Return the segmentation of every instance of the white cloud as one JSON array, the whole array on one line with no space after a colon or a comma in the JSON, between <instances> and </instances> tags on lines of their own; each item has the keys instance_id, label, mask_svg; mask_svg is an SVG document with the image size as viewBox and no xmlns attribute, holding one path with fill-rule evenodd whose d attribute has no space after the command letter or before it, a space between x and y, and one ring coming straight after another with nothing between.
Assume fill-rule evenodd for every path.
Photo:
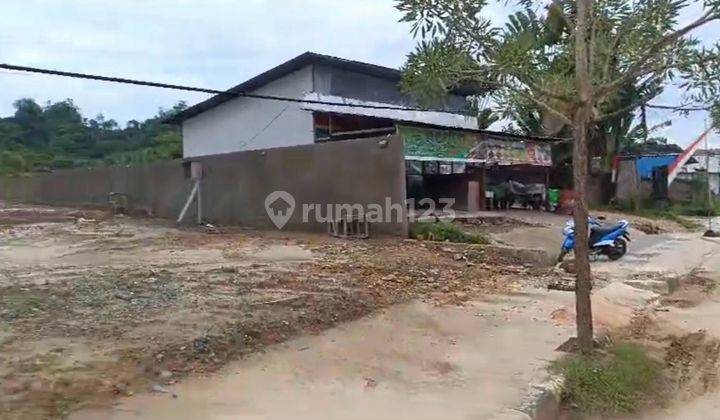
<instances>
[{"instance_id":1,"label":"white cloud","mask_svg":"<svg viewBox=\"0 0 720 420\"><path fill-rule=\"evenodd\" d=\"M394 9L392 0L152 0L97 1L93 0L3 0L0 18L0 62L143 79L221 89L230 87L305 51L312 51L394 67L400 66L415 44L409 32L409 25L398 23L401 14ZM121 122L149 117L160 107L168 107L180 99L193 103L203 100L207 95L66 79L48 76L0 73L0 116L13 112L11 102L21 97L31 97L41 102L73 98L87 117L102 113ZM697 117L677 122L670 130L672 138L682 144L687 133L694 133ZM492 3L486 15L499 25L505 21L502 4ZM704 30L698 34L704 39L713 40L720 38L719 30ZM663 102L676 104L678 96L670 94ZM663 115L652 116L660 121Z\"/></svg>"},{"instance_id":2,"label":"white cloud","mask_svg":"<svg viewBox=\"0 0 720 420\"><path fill-rule=\"evenodd\" d=\"M399 15L390 0L366 0L362 1L318 0L177 1L173 0L107 2L89 1L26 1L4 0L0 27L0 62L192 85L221 89L230 87L254 75L308 50L398 67L414 44L405 25L398 24ZM0 73L0 116L12 113L11 102L20 97L32 97L41 102L72 97L87 115L104 114L122 121L149 117L161 106L168 107L181 98L191 103L204 99L205 95L64 79L39 75L31 76Z\"/></svg>"}]
</instances>

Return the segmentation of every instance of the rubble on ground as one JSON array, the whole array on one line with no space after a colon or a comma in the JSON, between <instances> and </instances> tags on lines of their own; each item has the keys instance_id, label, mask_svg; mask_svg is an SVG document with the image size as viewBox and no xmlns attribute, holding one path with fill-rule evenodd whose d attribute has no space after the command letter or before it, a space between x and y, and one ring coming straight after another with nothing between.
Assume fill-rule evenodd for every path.
<instances>
[{"instance_id":1,"label":"rubble on ground","mask_svg":"<svg viewBox=\"0 0 720 420\"><path fill-rule=\"evenodd\" d=\"M545 284L552 273L509 248L382 238L359 241L341 240L325 236L251 231L206 225L198 228L177 228L169 222L72 209L17 206L0 210L0 233L5 240L0 249L0 408L0 418L55 417L87 402L97 403L174 383L189 373L212 371L232 359L303 333L318 332L340 322L356 319L381 307L418 298L436 304L460 304L476 296L510 292L534 283Z\"/></svg>"}]
</instances>

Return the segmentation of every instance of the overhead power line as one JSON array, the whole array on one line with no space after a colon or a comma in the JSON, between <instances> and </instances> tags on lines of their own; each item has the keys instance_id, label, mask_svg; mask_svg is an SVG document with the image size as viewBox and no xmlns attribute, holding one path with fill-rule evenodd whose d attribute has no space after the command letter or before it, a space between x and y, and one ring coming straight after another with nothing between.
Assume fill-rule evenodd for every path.
<instances>
[{"instance_id":1,"label":"overhead power line","mask_svg":"<svg viewBox=\"0 0 720 420\"><path fill-rule=\"evenodd\" d=\"M646 107L651 108L657 109L661 109L677 111L685 111L689 112L700 111L710 111L712 107L695 107L679 106L665 105L647 104Z\"/></svg>"},{"instance_id":2,"label":"overhead power line","mask_svg":"<svg viewBox=\"0 0 720 420\"><path fill-rule=\"evenodd\" d=\"M182 85L163 83L144 81L135 79L121 78L73 72L62 71L31 67L6 64L0 63L0 69L4 69L18 71L82 79L160 88L212 94L219 95L224 95L232 97L241 97L299 103L349 107L354 108L434 112L453 114L467 113L467 110L430 109L428 108L388 105L380 105L349 103L317 100L307 100L297 98L255 94L244 92L237 92L225 91Z\"/></svg>"},{"instance_id":3,"label":"overhead power line","mask_svg":"<svg viewBox=\"0 0 720 420\"><path fill-rule=\"evenodd\" d=\"M392 105L381 105L350 103L318 100L307 100L298 98L255 94L244 92L236 92L182 85L147 81L132 79L89 74L15 65L0 63L0 69L81 79L152 87L235 97L243 97L297 103L348 107L354 108L411 111L434 112L452 114L468 114L466 109L437 109ZM709 111L711 107L689 107L655 104L645 104L647 108L664 109L679 111Z\"/></svg>"}]
</instances>

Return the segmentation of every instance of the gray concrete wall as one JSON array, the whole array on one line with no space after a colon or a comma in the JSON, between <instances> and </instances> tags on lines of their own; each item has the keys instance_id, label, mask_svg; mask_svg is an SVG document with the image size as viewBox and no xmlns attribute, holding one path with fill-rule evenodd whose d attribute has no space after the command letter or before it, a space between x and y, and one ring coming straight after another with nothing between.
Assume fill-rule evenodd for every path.
<instances>
[{"instance_id":1,"label":"gray concrete wall","mask_svg":"<svg viewBox=\"0 0 720 420\"><path fill-rule=\"evenodd\" d=\"M701 191L699 195L695 193L692 182L680 179L676 179L669 185L668 192L668 197L673 204L682 203L689 203L695 198L702 202L705 195ZM652 183L648 181L643 181L643 184L647 183L651 192L652 190ZM698 195L698 197L694 196Z\"/></svg>"},{"instance_id":2,"label":"gray concrete wall","mask_svg":"<svg viewBox=\"0 0 720 420\"><path fill-rule=\"evenodd\" d=\"M620 161L617 178L615 198L619 200L627 202L634 202L637 206L644 200L652 198L652 182L648 180L641 180L637 174L636 161L632 159L628 159ZM674 204L692 202L694 193L692 183L685 179L677 178L669 185L668 192L668 199Z\"/></svg>"},{"instance_id":3,"label":"gray concrete wall","mask_svg":"<svg viewBox=\"0 0 720 420\"><path fill-rule=\"evenodd\" d=\"M183 156L187 158L248 150L292 146L313 143L314 139L312 112L300 109L299 104L271 100L247 98L236 98L184 121L182 125L183 137ZM251 92L257 94L301 98L313 89L312 66L308 66Z\"/></svg>"},{"instance_id":4,"label":"gray concrete wall","mask_svg":"<svg viewBox=\"0 0 720 420\"><path fill-rule=\"evenodd\" d=\"M600 206L608 204L612 197L613 187L611 180L611 174L602 172L597 174L593 174L588 177L586 188L586 200L589 206L594 207Z\"/></svg>"},{"instance_id":5,"label":"gray concrete wall","mask_svg":"<svg viewBox=\"0 0 720 420\"><path fill-rule=\"evenodd\" d=\"M108 202L108 193L113 192L129 194L129 205L136 210L143 210L155 216L169 218L177 217L192 187L191 181L185 179L181 161L172 161L151 165L131 167L81 168L34 174L16 177L0 177L0 199L43 204L80 206L106 206Z\"/></svg>"},{"instance_id":6,"label":"gray concrete wall","mask_svg":"<svg viewBox=\"0 0 720 420\"><path fill-rule=\"evenodd\" d=\"M615 195L618 200L627 201L640 199L640 180L637 173L636 162L633 158L619 161L616 183L616 191Z\"/></svg>"},{"instance_id":7,"label":"gray concrete wall","mask_svg":"<svg viewBox=\"0 0 720 420\"><path fill-rule=\"evenodd\" d=\"M287 191L297 200L295 210L284 230L322 231L327 228L323 223L302 223L302 204L319 204L323 206L322 215L327 215L326 204L360 204L365 207L373 202L384 206L386 199L401 208L400 221L372 225L371 232L406 236L407 226L404 202L405 198L405 172L402 142L399 137L360 139L228 154L202 158L205 175L201 189L204 217L209 222L275 229L265 210L265 197L275 190ZM0 178L0 199L37 203L71 205L106 205L109 191L129 194L131 208L143 210L160 217L176 218L193 186L193 180L186 179L181 161L173 161L146 166L63 170L14 178ZM190 221L195 214L194 205L187 216Z\"/></svg>"},{"instance_id":8,"label":"gray concrete wall","mask_svg":"<svg viewBox=\"0 0 720 420\"><path fill-rule=\"evenodd\" d=\"M283 190L291 194L296 200L295 209L285 229L310 230L323 230L327 227L321 223L302 223L302 205L321 204L323 209L321 215L327 215L326 204L359 204L366 208L368 204L385 204L386 200L401 207L403 215L397 220L373 227L378 232L406 235L405 198L405 172L402 140L397 137L385 137L320 143L312 145L228 154L200 159L206 169L203 184L204 211L208 218L226 223L272 228L272 223L265 210L265 198L270 192Z\"/></svg>"}]
</instances>

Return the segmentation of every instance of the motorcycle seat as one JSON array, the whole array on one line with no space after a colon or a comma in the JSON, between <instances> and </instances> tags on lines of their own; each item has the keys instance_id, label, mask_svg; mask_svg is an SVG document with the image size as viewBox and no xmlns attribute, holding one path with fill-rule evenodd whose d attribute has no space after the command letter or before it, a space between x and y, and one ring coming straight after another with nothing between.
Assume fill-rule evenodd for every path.
<instances>
[{"instance_id":1,"label":"motorcycle seat","mask_svg":"<svg viewBox=\"0 0 720 420\"><path fill-rule=\"evenodd\" d=\"M614 231L622 227L622 223L617 223L612 225L594 226L591 229L591 233L594 233L598 235L604 235Z\"/></svg>"}]
</instances>

